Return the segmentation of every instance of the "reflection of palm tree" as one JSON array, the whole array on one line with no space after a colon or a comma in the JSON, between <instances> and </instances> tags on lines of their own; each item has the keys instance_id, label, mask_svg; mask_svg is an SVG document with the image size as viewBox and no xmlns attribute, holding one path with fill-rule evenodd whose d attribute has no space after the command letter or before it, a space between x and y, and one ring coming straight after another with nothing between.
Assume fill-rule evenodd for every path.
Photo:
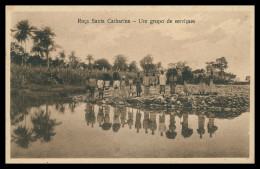
<instances>
[{"instance_id":1,"label":"reflection of palm tree","mask_svg":"<svg viewBox=\"0 0 260 169\"><path fill-rule=\"evenodd\" d=\"M30 142L34 142L36 139L32 136L33 132L33 130L30 130L28 129L24 126L18 126L18 128L14 130L14 135L10 136L12 137L11 141L16 143L19 147L27 149L29 146Z\"/></svg>"},{"instance_id":2,"label":"reflection of palm tree","mask_svg":"<svg viewBox=\"0 0 260 169\"><path fill-rule=\"evenodd\" d=\"M51 139L56 133L54 131L54 127L61 124L61 122L59 123L56 122L56 119L50 119L49 113L47 113L48 109L45 110L47 110L45 114L44 111L36 112L34 117L31 117L31 120L33 124L33 130L35 134L35 138L37 139L41 139L42 142L49 142Z\"/></svg>"},{"instance_id":3,"label":"reflection of palm tree","mask_svg":"<svg viewBox=\"0 0 260 169\"><path fill-rule=\"evenodd\" d=\"M190 137L193 133L193 129L190 129L188 126L188 115L190 114L186 113L184 114L183 115L183 122L181 123L182 125L182 134L184 138Z\"/></svg>"}]
</instances>

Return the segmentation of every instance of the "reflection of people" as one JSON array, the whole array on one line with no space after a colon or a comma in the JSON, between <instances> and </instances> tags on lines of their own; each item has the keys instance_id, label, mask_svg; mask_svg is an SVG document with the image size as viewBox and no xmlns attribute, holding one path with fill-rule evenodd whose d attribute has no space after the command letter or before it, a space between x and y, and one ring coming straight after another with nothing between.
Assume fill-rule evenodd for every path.
<instances>
[{"instance_id":1,"label":"reflection of people","mask_svg":"<svg viewBox=\"0 0 260 169\"><path fill-rule=\"evenodd\" d=\"M89 113L91 126L93 129L96 119L94 111L94 108L92 104L90 104L90 115Z\"/></svg>"},{"instance_id":2,"label":"reflection of people","mask_svg":"<svg viewBox=\"0 0 260 169\"><path fill-rule=\"evenodd\" d=\"M149 125L151 132L152 130L152 135L154 135L157 128L156 117L156 113L152 112L150 114L150 121Z\"/></svg>"},{"instance_id":3,"label":"reflection of people","mask_svg":"<svg viewBox=\"0 0 260 169\"><path fill-rule=\"evenodd\" d=\"M181 123L182 125L182 134L184 138L190 137L193 133L193 129L190 129L188 126L188 115L190 114L186 113L184 114L183 115L183 122Z\"/></svg>"},{"instance_id":4,"label":"reflection of people","mask_svg":"<svg viewBox=\"0 0 260 169\"><path fill-rule=\"evenodd\" d=\"M165 120L165 116L164 111L162 115L160 113L159 118L159 131L161 135L162 137L163 135L163 134L166 130Z\"/></svg>"},{"instance_id":5,"label":"reflection of people","mask_svg":"<svg viewBox=\"0 0 260 169\"><path fill-rule=\"evenodd\" d=\"M121 124L123 128L126 123L127 125L126 118L126 107L122 106L124 107L120 107L120 114Z\"/></svg>"},{"instance_id":6,"label":"reflection of people","mask_svg":"<svg viewBox=\"0 0 260 169\"><path fill-rule=\"evenodd\" d=\"M208 130L208 132L210 135L211 138L212 136L212 135L216 130L217 132L218 127L214 125L214 114L210 114L209 121L207 126Z\"/></svg>"},{"instance_id":7,"label":"reflection of people","mask_svg":"<svg viewBox=\"0 0 260 169\"><path fill-rule=\"evenodd\" d=\"M110 109L109 105L105 105L104 108L105 106L105 114L104 123L102 125L102 129L105 130L110 130L112 124L110 122L110 115L109 117L110 113Z\"/></svg>"},{"instance_id":8,"label":"reflection of people","mask_svg":"<svg viewBox=\"0 0 260 169\"><path fill-rule=\"evenodd\" d=\"M99 106L99 110L97 118L98 124L99 122L99 126L100 128L103 123L104 121L104 116L103 107L101 106Z\"/></svg>"},{"instance_id":9,"label":"reflection of people","mask_svg":"<svg viewBox=\"0 0 260 169\"><path fill-rule=\"evenodd\" d=\"M205 122L205 118L204 114L200 114L199 116L198 114L198 127L197 131L200 135L200 138L202 138L202 136L205 132L204 126Z\"/></svg>"},{"instance_id":10,"label":"reflection of people","mask_svg":"<svg viewBox=\"0 0 260 169\"><path fill-rule=\"evenodd\" d=\"M119 116L119 108L116 106L114 109L113 125L112 128L113 128L113 132L118 132L121 126Z\"/></svg>"},{"instance_id":11,"label":"reflection of people","mask_svg":"<svg viewBox=\"0 0 260 169\"><path fill-rule=\"evenodd\" d=\"M135 127L137 129L137 133L139 133L139 129L141 128L141 115L140 110L137 110L136 116Z\"/></svg>"},{"instance_id":12,"label":"reflection of people","mask_svg":"<svg viewBox=\"0 0 260 169\"><path fill-rule=\"evenodd\" d=\"M177 133L176 131L175 133L176 127L176 123L175 118L176 114L175 113L171 113L170 115L170 119L169 130L167 130L166 134L167 138L172 139L174 139L176 137Z\"/></svg>"},{"instance_id":13,"label":"reflection of people","mask_svg":"<svg viewBox=\"0 0 260 169\"><path fill-rule=\"evenodd\" d=\"M85 115L85 119L87 123L88 126L90 122L90 118L91 114L90 116L91 109L91 106L89 102L87 102L85 112L86 112Z\"/></svg>"},{"instance_id":14,"label":"reflection of people","mask_svg":"<svg viewBox=\"0 0 260 169\"><path fill-rule=\"evenodd\" d=\"M145 130L146 135L148 133L149 125L149 120L150 122L149 116L149 112L148 111L144 111L144 116L143 123L143 127Z\"/></svg>"},{"instance_id":15,"label":"reflection of people","mask_svg":"<svg viewBox=\"0 0 260 169\"><path fill-rule=\"evenodd\" d=\"M133 124L133 109L132 109L131 113L129 109L128 114L128 118L127 122L129 126L129 128L130 130Z\"/></svg>"}]
</instances>

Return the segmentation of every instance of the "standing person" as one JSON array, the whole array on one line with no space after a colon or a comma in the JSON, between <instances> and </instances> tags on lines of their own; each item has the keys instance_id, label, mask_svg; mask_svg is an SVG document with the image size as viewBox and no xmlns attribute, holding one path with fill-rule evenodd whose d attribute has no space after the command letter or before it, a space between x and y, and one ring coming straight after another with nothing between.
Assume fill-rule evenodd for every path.
<instances>
[{"instance_id":1,"label":"standing person","mask_svg":"<svg viewBox=\"0 0 260 169\"><path fill-rule=\"evenodd\" d=\"M165 95L165 90L166 80L167 80L166 76L165 76L163 71L161 71L161 75L159 76L160 90L160 95L162 91Z\"/></svg>"},{"instance_id":2,"label":"standing person","mask_svg":"<svg viewBox=\"0 0 260 169\"><path fill-rule=\"evenodd\" d=\"M154 135L157 128L156 118L157 114L155 112L151 112L150 115L150 121L149 125L151 132L152 130L152 135Z\"/></svg>"},{"instance_id":3,"label":"standing person","mask_svg":"<svg viewBox=\"0 0 260 169\"><path fill-rule=\"evenodd\" d=\"M137 97L140 97L141 95L142 89L141 88L142 78L140 76L140 72L137 73L136 84L136 89Z\"/></svg>"},{"instance_id":4,"label":"standing person","mask_svg":"<svg viewBox=\"0 0 260 169\"><path fill-rule=\"evenodd\" d=\"M133 85L133 80L131 75L129 78L128 84L129 82L129 84L128 96L132 95L130 96L133 97L134 90Z\"/></svg>"},{"instance_id":5,"label":"standing person","mask_svg":"<svg viewBox=\"0 0 260 169\"><path fill-rule=\"evenodd\" d=\"M150 93L151 95L155 95L156 93L156 83L157 79L156 81L157 76L156 78L155 73L153 73L151 77L150 75Z\"/></svg>"},{"instance_id":6,"label":"standing person","mask_svg":"<svg viewBox=\"0 0 260 169\"><path fill-rule=\"evenodd\" d=\"M111 96L110 89L110 81L106 80L104 86L104 98L109 98Z\"/></svg>"},{"instance_id":7,"label":"standing person","mask_svg":"<svg viewBox=\"0 0 260 169\"><path fill-rule=\"evenodd\" d=\"M113 76L113 81L114 79L113 86L113 97L116 98L120 97L120 77L118 72L115 72Z\"/></svg>"},{"instance_id":8,"label":"standing person","mask_svg":"<svg viewBox=\"0 0 260 169\"><path fill-rule=\"evenodd\" d=\"M200 83L199 84L199 93L201 94L205 94L205 89L206 87L204 75L205 74L201 73L198 78L199 78Z\"/></svg>"},{"instance_id":9,"label":"standing person","mask_svg":"<svg viewBox=\"0 0 260 169\"><path fill-rule=\"evenodd\" d=\"M96 85L96 80L92 75L89 80L91 92L91 98L94 98L95 90L97 83Z\"/></svg>"},{"instance_id":10,"label":"standing person","mask_svg":"<svg viewBox=\"0 0 260 169\"><path fill-rule=\"evenodd\" d=\"M210 80L210 90L212 91L209 91L213 94L215 91L215 85L213 81L213 77L211 75Z\"/></svg>"},{"instance_id":11,"label":"standing person","mask_svg":"<svg viewBox=\"0 0 260 169\"><path fill-rule=\"evenodd\" d=\"M185 80L183 83L183 90L186 96L190 95L189 94L189 90L187 84L187 82Z\"/></svg>"},{"instance_id":12,"label":"standing person","mask_svg":"<svg viewBox=\"0 0 260 169\"><path fill-rule=\"evenodd\" d=\"M170 86L170 94L175 94L175 91L177 79L177 74L178 74L176 69L169 69L167 73L168 73L168 78Z\"/></svg>"},{"instance_id":13,"label":"standing person","mask_svg":"<svg viewBox=\"0 0 260 169\"><path fill-rule=\"evenodd\" d=\"M108 73L103 73L103 77L102 78L104 81L104 96L103 96L106 100L106 98L110 98L111 97L110 86L110 81L112 80L112 76Z\"/></svg>"},{"instance_id":14,"label":"standing person","mask_svg":"<svg viewBox=\"0 0 260 169\"><path fill-rule=\"evenodd\" d=\"M164 111L162 115L159 115L159 130L162 137L164 135L162 134L166 131L165 118L165 114Z\"/></svg>"},{"instance_id":15,"label":"standing person","mask_svg":"<svg viewBox=\"0 0 260 169\"><path fill-rule=\"evenodd\" d=\"M139 129L141 128L141 115L140 110L137 110L136 116L135 127L137 129L137 133L139 133Z\"/></svg>"},{"instance_id":16,"label":"standing person","mask_svg":"<svg viewBox=\"0 0 260 169\"><path fill-rule=\"evenodd\" d=\"M104 82L100 77L98 81L97 80L97 84L99 95L99 99L102 97L103 100L104 88Z\"/></svg>"},{"instance_id":17,"label":"standing person","mask_svg":"<svg viewBox=\"0 0 260 169\"><path fill-rule=\"evenodd\" d=\"M150 79L147 72L146 73L143 79L144 89L144 96L148 96L149 94L150 83Z\"/></svg>"},{"instance_id":18,"label":"standing person","mask_svg":"<svg viewBox=\"0 0 260 169\"><path fill-rule=\"evenodd\" d=\"M122 98L126 98L127 90L126 82L125 77L126 76L122 76L121 85L120 83L121 92L121 96Z\"/></svg>"}]
</instances>

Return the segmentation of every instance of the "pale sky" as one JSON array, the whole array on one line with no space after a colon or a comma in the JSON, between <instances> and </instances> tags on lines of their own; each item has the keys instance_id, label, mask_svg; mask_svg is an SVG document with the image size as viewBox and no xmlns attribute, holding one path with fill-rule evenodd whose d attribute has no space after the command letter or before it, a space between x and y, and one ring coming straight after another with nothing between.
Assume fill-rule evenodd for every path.
<instances>
[{"instance_id":1,"label":"pale sky","mask_svg":"<svg viewBox=\"0 0 260 169\"><path fill-rule=\"evenodd\" d=\"M251 16L250 11L199 11L195 10L183 11L140 11L142 10L134 11L85 11L58 11L46 12L42 11L36 12L12 12L11 27L13 28L18 21L26 19L29 20L30 24L39 28L42 26L50 26L56 34L55 40L57 44L63 47L67 55L72 51L75 51L75 55L83 61L88 54L92 54L94 59L107 58L112 65L115 55L120 54L127 56L128 63L135 60L138 64L141 59L148 54L151 54L155 63L162 62L163 67L167 68L168 63L173 63L179 61L186 61L189 66L194 70L198 68L206 68L205 62L214 61L220 57L225 57L228 62L228 68L225 72L232 72L244 82L245 76L250 75L250 63L251 31ZM162 19L166 20L185 19L196 20L195 24L145 24L134 23L126 24L111 24L107 23L97 24L82 24L78 23L78 19L91 20L92 18L105 20L110 19L127 19L131 20L146 19ZM54 58L61 49L60 49L50 55ZM27 50L31 49L31 42L28 42Z\"/></svg>"}]
</instances>

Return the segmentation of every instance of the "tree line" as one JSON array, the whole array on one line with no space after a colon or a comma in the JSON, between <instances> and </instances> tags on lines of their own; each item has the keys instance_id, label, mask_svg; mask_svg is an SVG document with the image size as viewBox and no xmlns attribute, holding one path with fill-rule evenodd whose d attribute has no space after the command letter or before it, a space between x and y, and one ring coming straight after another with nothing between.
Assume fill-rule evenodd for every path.
<instances>
[{"instance_id":1,"label":"tree line","mask_svg":"<svg viewBox=\"0 0 260 169\"><path fill-rule=\"evenodd\" d=\"M50 26L42 27L40 29L34 26L31 26L28 20L22 20L17 23L13 29L11 29L12 35L16 41L11 42L11 63L23 66L28 66L32 67L43 66L49 69L52 68L59 68L82 69L93 70L91 69L102 70L107 70L133 72L141 71L138 67L136 61L133 61L129 64L126 56L119 54L114 57L114 61L111 65L108 60L104 58L98 59L95 60L93 55L89 54L86 55L84 61L80 61L80 60L75 51L71 51L68 55L62 49L54 59L50 58L50 53L62 47L57 44L54 39L56 35ZM206 63L206 69L200 69L192 70L192 68L186 65L186 62L168 63L167 76L173 74L183 81L184 80L196 83L199 74L204 74L206 78L210 79L211 78L220 83L232 80L237 76L233 74L224 72L228 67L228 63L224 57L220 57L214 61ZM140 65L144 73L157 74L161 70L165 70L162 66L161 62L155 63L153 62L153 58L149 53L140 60ZM33 47L28 52L26 45L29 39L33 40Z\"/></svg>"}]
</instances>

